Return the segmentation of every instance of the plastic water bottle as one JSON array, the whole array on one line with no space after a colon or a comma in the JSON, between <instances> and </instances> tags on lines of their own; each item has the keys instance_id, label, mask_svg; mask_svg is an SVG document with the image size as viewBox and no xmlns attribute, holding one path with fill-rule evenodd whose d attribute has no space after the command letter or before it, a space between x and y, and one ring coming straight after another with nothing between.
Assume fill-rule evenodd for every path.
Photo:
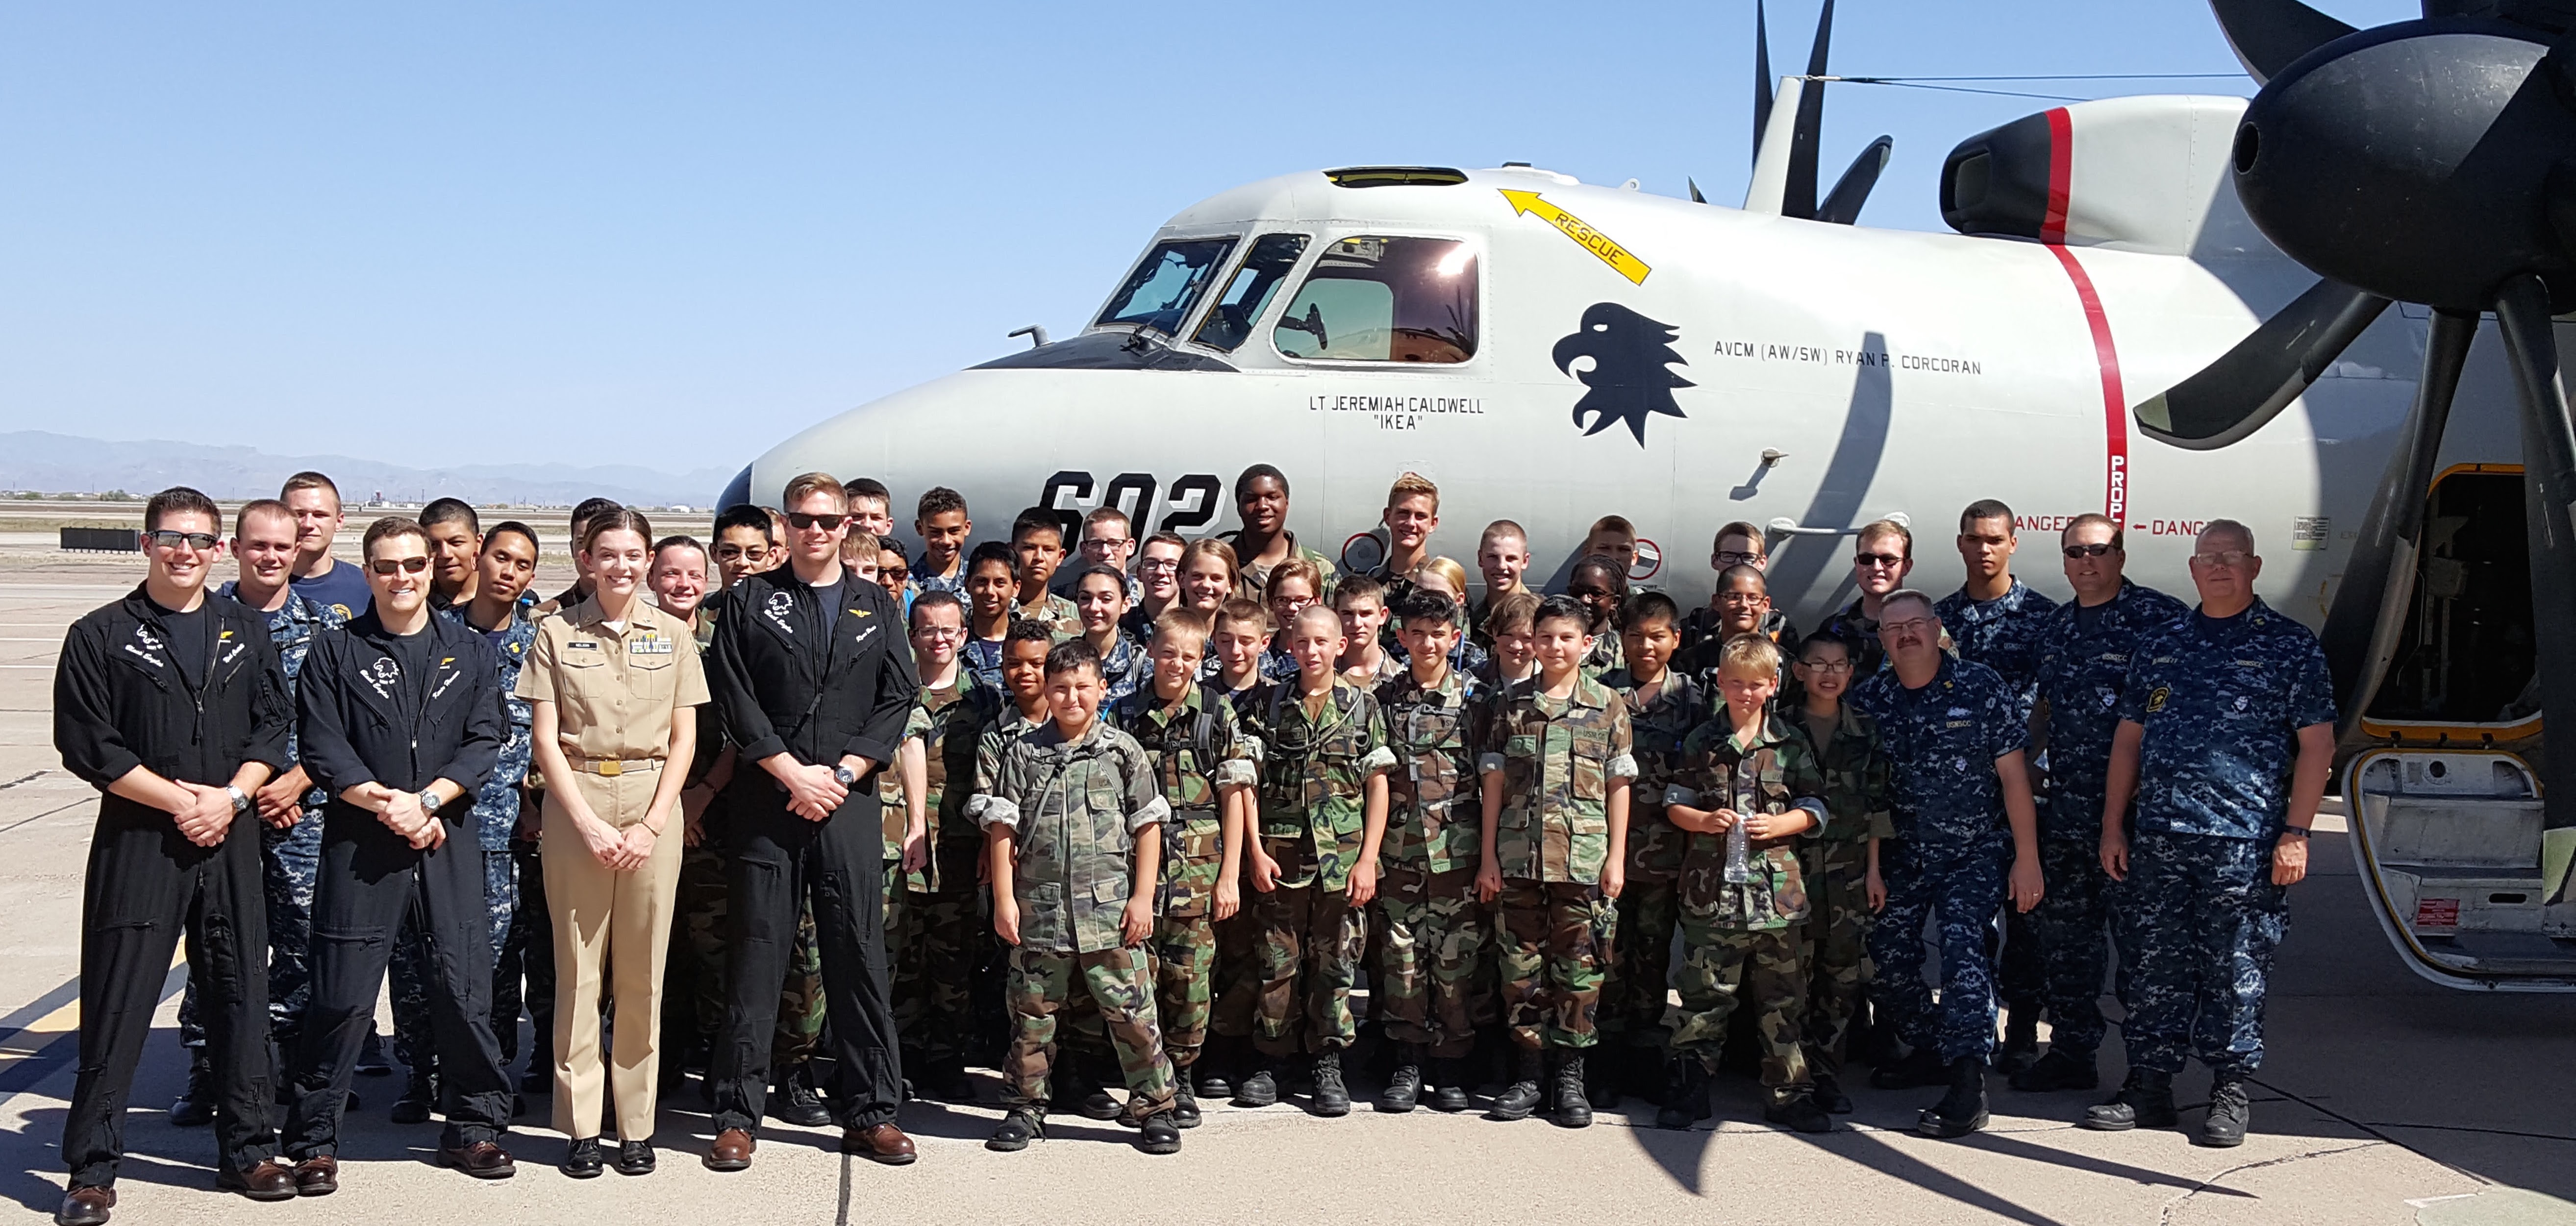
<instances>
[{"instance_id":1,"label":"plastic water bottle","mask_svg":"<svg viewBox=\"0 0 2576 1226\"><path fill-rule=\"evenodd\" d=\"M1744 884L1753 880L1749 863L1749 836L1745 821L1752 809L1753 799L1752 790L1738 782L1735 807L1738 819L1728 830L1724 880L1730 884Z\"/></svg>"}]
</instances>

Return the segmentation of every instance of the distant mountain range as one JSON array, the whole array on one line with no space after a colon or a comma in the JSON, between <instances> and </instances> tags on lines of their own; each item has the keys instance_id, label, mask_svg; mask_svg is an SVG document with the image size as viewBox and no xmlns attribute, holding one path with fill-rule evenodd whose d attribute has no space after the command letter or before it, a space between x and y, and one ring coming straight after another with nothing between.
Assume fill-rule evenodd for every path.
<instances>
[{"instance_id":1,"label":"distant mountain range","mask_svg":"<svg viewBox=\"0 0 2576 1226\"><path fill-rule=\"evenodd\" d=\"M275 456L252 448L171 441L112 442L37 431L0 432L0 490L33 490L50 493L122 490L141 495L182 483L223 499L274 496L285 478L305 469L329 474L349 504L363 503L378 494L391 501L416 502L445 496L477 503L568 505L596 495L638 506L710 506L739 467L672 473L625 465L586 467L558 464L475 464L432 470L342 456Z\"/></svg>"}]
</instances>

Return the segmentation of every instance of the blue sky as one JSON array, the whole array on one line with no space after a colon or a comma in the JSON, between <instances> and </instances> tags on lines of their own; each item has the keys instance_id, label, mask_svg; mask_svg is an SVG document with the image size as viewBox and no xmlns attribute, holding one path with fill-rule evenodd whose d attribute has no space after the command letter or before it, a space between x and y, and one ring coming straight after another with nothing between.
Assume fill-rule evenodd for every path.
<instances>
[{"instance_id":1,"label":"blue sky","mask_svg":"<svg viewBox=\"0 0 2576 1226\"><path fill-rule=\"evenodd\" d=\"M1740 201L1748 161L1752 3L1255 5L91 4L11 7L0 40L0 424L114 438L188 438L424 464L511 459L730 469L811 420L1020 345L1003 334L1035 321L1061 334L1080 326L1164 217L1226 186L1290 170L1375 161L1487 166L1511 159L1678 196L1694 175L1713 201ZM2233 58L2202 0L1844 0L1833 51L1836 72L1894 76L2235 71ZM1896 155L1862 221L1939 229L1933 182L1943 155L1965 136L2052 104L2036 99L1838 85L1827 104L1826 182L1875 134L1894 134ZM2239 78L2198 81L1996 84L2040 93L2251 92ZM1816 3L1771 5L1775 73L1802 64ZM2414 14L2390 0L2328 0L2321 6L2361 26Z\"/></svg>"}]
</instances>

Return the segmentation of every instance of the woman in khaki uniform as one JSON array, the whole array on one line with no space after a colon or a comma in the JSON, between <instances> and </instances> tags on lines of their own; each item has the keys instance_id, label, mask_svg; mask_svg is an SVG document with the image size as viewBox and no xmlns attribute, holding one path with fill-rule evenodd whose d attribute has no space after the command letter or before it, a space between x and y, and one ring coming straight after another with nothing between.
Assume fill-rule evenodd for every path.
<instances>
[{"instance_id":1,"label":"woman in khaki uniform","mask_svg":"<svg viewBox=\"0 0 2576 1226\"><path fill-rule=\"evenodd\" d=\"M577 1179L597 1176L603 1165L599 1142L604 1090L613 1089L622 1174L641 1175L653 1170L660 997L683 839L672 828L696 739L694 708L710 699L690 626L642 599L651 562L651 529L642 515L621 508L586 523L580 560L597 581L593 594L541 623L517 691L534 704L534 761L546 780L542 835L545 888L552 913L556 967L554 1126L571 1137L561 1169ZM602 1068L600 1009L604 977L615 1003L614 1048Z\"/></svg>"}]
</instances>

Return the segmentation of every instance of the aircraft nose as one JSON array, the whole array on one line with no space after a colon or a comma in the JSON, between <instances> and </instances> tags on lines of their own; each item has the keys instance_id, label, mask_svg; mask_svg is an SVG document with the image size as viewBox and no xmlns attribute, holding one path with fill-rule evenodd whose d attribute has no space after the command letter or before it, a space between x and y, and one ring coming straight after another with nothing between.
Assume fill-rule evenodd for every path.
<instances>
[{"instance_id":1,"label":"aircraft nose","mask_svg":"<svg viewBox=\"0 0 2576 1226\"><path fill-rule=\"evenodd\" d=\"M748 504L751 500L749 491L752 477L752 466L748 464L725 487L717 499L716 508L719 513L734 506Z\"/></svg>"}]
</instances>

